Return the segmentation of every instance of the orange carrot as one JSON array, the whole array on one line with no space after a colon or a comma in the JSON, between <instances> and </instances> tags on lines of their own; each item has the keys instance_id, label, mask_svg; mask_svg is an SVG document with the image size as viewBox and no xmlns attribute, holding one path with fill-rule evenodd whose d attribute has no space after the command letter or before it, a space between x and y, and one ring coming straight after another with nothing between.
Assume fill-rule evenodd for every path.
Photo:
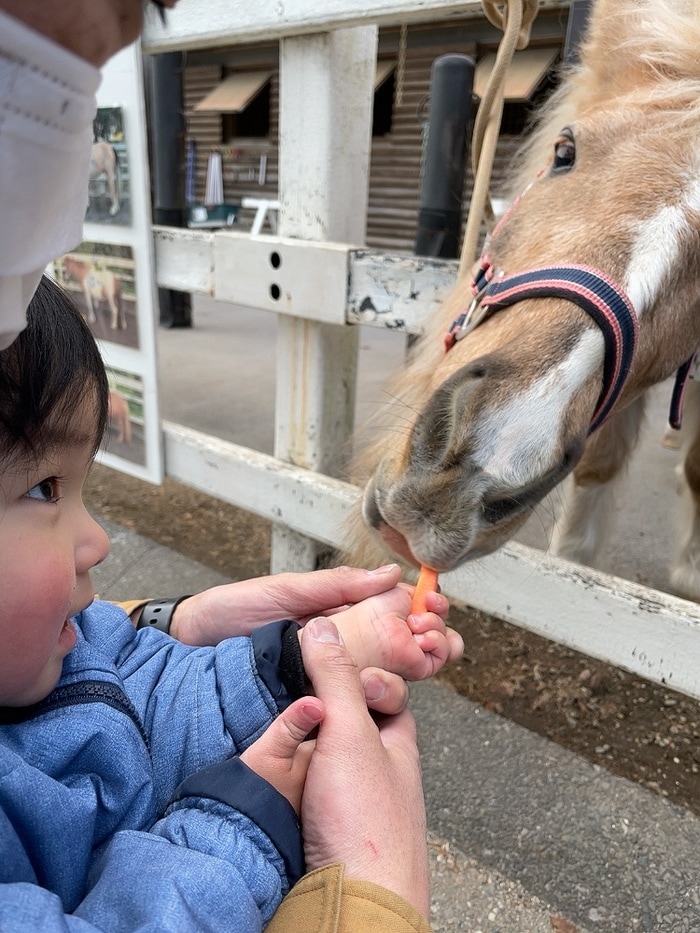
<instances>
[{"instance_id":1,"label":"orange carrot","mask_svg":"<svg viewBox=\"0 0 700 933\"><path fill-rule=\"evenodd\" d=\"M414 614L427 611L425 601L426 593L437 590L438 580L438 572L422 564L412 598L411 613Z\"/></svg>"}]
</instances>

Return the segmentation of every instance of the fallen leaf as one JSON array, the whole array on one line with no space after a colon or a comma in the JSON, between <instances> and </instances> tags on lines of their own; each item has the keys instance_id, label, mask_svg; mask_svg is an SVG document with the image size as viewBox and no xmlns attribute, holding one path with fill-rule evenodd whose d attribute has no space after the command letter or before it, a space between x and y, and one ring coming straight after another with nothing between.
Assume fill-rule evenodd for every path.
<instances>
[{"instance_id":1,"label":"fallen leaf","mask_svg":"<svg viewBox=\"0 0 700 933\"><path fill-rule=\"evenodd\" d=\"M550 915L550 922L553 930L557 933L577 933L577 928L570 920L558 915Z\"/></svg>"}]
</instances>

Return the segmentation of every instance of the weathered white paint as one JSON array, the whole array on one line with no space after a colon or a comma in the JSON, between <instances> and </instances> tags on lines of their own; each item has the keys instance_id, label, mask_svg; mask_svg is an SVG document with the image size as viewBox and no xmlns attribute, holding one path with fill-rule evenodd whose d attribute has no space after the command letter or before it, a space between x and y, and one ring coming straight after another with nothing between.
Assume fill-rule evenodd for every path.
<instances>
[{"instance_id":1,"label":"weathered white paint","mask_svg":"<svg viewBox=\"0 0 700 933\"><path fill-rule=\"evenodd\" d=\"M700 666L697 661L700 638L700 606L545 554L521 545L509 544L494 554L440 577L443 591L449 596L557 642L684 693L700 698ZM206 493L289 528L294 536L308 536L338 549L345 544L347 518L361 494L357 488L336 479L284 463L274 458L171 423L164 423L167 474Z\"/></svg>"},{"instance_id":2,"label":"weathered white paint","mask_svg":"<svg viewBox=\"0 0 700 933\"><path fill-rule=\"evenodd\" d=\"M349 246L336 243L313 243L313 252L307 248L310 242L278 237L256 236L235 232L223 232L214 239L214 293L218 299L252 307L316 321L344 325L346 318L346 290Z\"/></svg>"},{"instance_id":3,"label":"weathered white paint","mask_svg":"<svg viewBox=\"0 0 700 933\"><path fill-rule=\"evenodd\" d=\"M177 6L167 14L167 25L162 25L156 16L150 16L143 34L143 45L147 52L160 52L175 49L211 48L238 43L267 42L288 37L371 24L383 25L424 21L469 15L481 15L481 3L477 0L418 0L326 0L322 3L304 0L207 0L205 16L203 12L201 0L179 0Z\"/></svg>"},{"instance_id":4,"label":"weathered white paint","mask_svg":"<svg viewBox=\"0 0 700 933\"><path fill-rule=\"evenodd\" d=\"M180 228L154 226L154 234L157 283L160 287L200 294L214 295L214 243L216 234L199 230L190 231Z\"/></svg>"},{"instance_id":5,"label":"weathered white paint","mask_svg":"<svg viewBox=\"0 0 700 933\"><path fill-rule=\"evenodd\" d=\"M275 457L222 440L174 423L163 422L165 451L169 476L211 495L327 545L337 546L342 536L342 529L359 494L356 488L337 479L282 462Z\"/></svg>"},{"instance_id":6,"label":"weathered white paint","mask_svg":"<svg viewBox=\"0 0 700 933\"><path fill-rule=\"evenodd\" d=\"M457 260L446 260L390 254L367 250L357 250L350 253L347 304L347 322L364 324L402 330L415 334L422 332L424 322L436 312L457 278L459 264Z\"/></svg>"},{"instance_id":7,"label":"weathered white paint","mask_svg":"<svg viewBox=\"0 0 700 933\"><path fill-rule=\"evenodd\" d=\"M700 672L697 661L700 644L700 607L696 604L512 543L495 553L440 579L444 591L464 600L470 605L588 655L611 663L650 680L700 698Z\"/></svg>"},{"instance_id":8,"label":"weathered white paint","mask_svg":"<svg viewBox=\"0 0 700 933\"><path fill-rule=\"evenodd\" d=\"M158 286L209 295L219 300L238 300L238 284L242 271L255 269L256 283L243 285L246 306L297 316L303 301L277 303L273 308L268 293L272 284L280 282L280 275L270 264L271 254L279 252L285 264L286 250L293 250L294 275L323 275L323 294L336 297L327 303L321 294L311 294L307 317L324 321L355 323L419 333L425 321L436 311L456 281L458 261L389 254L374 250L352 248L345 244L262 236L252 239L250 235L225 231L213 232L163 227L154 227ZM339 320L336 303L340 288L336 282L324 289L332 268L341 278L343 314ZM232 280L220 272L219 263L225 263ZM328 309L333 304L332 317ZM293 294L298 297L295 285Z\"/></svg>"},{"instance_id":9,"label":"weathered white paint","mask_svg":"<svg viewBox=\"0 0 700 933\"><path fill-rule=\"evenodd\" d=\"M283 39L280 43L280 89L279 234L283 236L362 245L365 239L371 140L370 126L374 95L378 33L374 25L298 38Z\"/></svg>"}]
</instances>

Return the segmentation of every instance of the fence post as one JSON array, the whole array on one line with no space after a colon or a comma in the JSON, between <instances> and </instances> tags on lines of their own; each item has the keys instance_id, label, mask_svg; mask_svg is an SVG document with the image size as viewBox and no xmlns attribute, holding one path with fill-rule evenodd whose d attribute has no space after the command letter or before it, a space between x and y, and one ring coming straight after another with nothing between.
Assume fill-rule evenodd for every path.
<instances>
[{"instance_id":1,"label":"fence post","mask_svg":"<svg viewBox=\"0 0 700 933\"><path fill-rule=\"evenodd\" d=\"M149 137L153 209L153 223L180 227L186 226L183 173L185 146L185 128L182 78L185 59L183 52L170 52L145 58L145 86L149 117ZM166 327L192 327L191 298L189 293L165 289L158 289L159 323Z\"/></svg>"},{"instance_id":2,"label":"fence post","mask_svg":"<svg viewBox=\"0 0 700 933\"><path fill-rule=\"evenodd\" d=\"M365 237L371 137L370 133L377 46L377 26L364 26L280 40L279 236L363 245ZM275 455L282 460L319 472L336 476L343 463L353 426L358 340L358 328L323 324L280 315L277 324L277 355ZM277 526L273 531L272 572L314 569L316 558L315 542Z\"/></svg>"}]
</instances>

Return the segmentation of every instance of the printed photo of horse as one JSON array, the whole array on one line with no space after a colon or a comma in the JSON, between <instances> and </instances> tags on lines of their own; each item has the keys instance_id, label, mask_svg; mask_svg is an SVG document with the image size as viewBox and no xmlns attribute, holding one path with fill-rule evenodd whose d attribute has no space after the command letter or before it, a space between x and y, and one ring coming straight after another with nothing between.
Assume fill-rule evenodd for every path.
<instances>
[{"instance_id":1,"label":"printed photo of horse","mask_svg":"<svg viewBox=\"0 0 700 933\"><path fill-rule=\"evenodd\" d=\"M109 390L109 413L107 434L104 448L107 453L126 459L133 463L145 465L146 451L144 432L144 406L142 377L136 373L108 366L107 371Z\"/></svg>"},{"instance_id":2,"label":"printed photo of horse","mask_svg":"<svg viewBox=\"0 0 700 933\"><path fill-rule=\"evenodd\" d=\"M135 266L131 247L85 241L70 253L66 254L54 263L56 279L71 295L97 338L135 348L139 347Z\"/></svg>"},{"instance_id":3,"label":"printed photo of horse","mask_svg":"<svg viewBox=\"0 0 700 933\"><path fill-rule=\"evenodd\" d=\"M125 225L131 225L131 207L129 187L129 165L123 123L123 115L120 107L98 108L93 124L93 143L91 152L87 210L85 218L88 222Z\"/></svg>"}]
</instances>

